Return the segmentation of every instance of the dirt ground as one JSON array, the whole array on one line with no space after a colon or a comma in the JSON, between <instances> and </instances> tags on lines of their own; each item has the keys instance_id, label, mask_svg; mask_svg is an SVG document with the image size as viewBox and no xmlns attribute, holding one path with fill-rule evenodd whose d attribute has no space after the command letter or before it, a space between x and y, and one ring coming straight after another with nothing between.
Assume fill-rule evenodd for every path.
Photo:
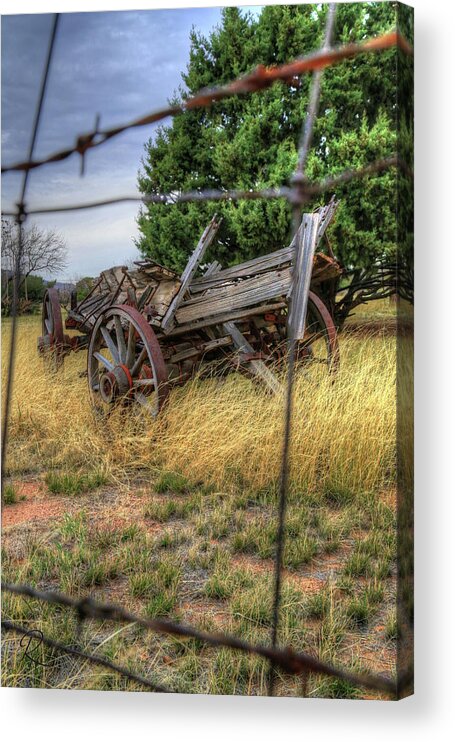
<instances>
[{"instance_id":1,"label":"dirt ground","mask_svg":"<svg viewBox=\"0 0 455 742\"><path fill-rule=\"evenodd\" d=\"M207 592L208 581L213 580L220 551L227 557L226 570L249 576L252 585L271 578L273 571L273 559L252 553L239 553L228 543L224 532L219 534L210 533L210 519L192 521L186 516L173 515L167 519L150 517L147 506L162 507L168 501L184 503L188 494L152 493L146 479L133 485L103 486L97 491L68 496L50 494L42 478L37 476L22 481L17 488L18 502L3 507L2 516L3 547L8 559L13 579L20 580L21 568L34 558L27 551L31 539L49 548L61 539L62 529L82 516L91 533L106 541L106 553L110 552L109 538L115 539L132 527L142 534L148 546L170 538L170 545L165 550L178 561L181 577L171 615L185 622L224 631L233 631L233 598L222 598ZM284 584L297 591L302 600L314 600L326 594L329 584L333 603L328 612L307 614L298 636L305 637L305 646L298 647L318 656L325 640L321 634L328 619L332 631L338 620L340 583L346 576L346 565L358 543L368 537L368 528L354 528L342 538L333 553L319 552L308 563L284 569ZM387 623L394 608L395 592L395 567L383 581L384 591L368 621L348 622L340 617L339 637L335 637L336 663L365 671L394 676L396 659L396 641L387 634ZM124 605L138 612L144 612L144 602L141 595L133 594L131 576L124 575L121 565L118 573L93 586L86 585L85 591L98 599ZM174 672L178 671L179 659L164 651L161 665ZM49 589L60 589L62 585L57 577L37 581L40 586ZM387 491L381 494L381 500L389 510L395 506L394 493ZM366 574L355 577L357 590L369 583ZM219 555L204 561L204 549ZM377 698L379 694L363 693L362 698ZM197 532L210 534L208 539L198 539ZM294 693L286 685L279 691L284 694ZM256 680L250 691L261 692ZM234 692L244 692L243 686L234 688ZM186 558L196 551L198 557ZM265 635L259 625L260 638Z\"/></svg>"}]
</instances>

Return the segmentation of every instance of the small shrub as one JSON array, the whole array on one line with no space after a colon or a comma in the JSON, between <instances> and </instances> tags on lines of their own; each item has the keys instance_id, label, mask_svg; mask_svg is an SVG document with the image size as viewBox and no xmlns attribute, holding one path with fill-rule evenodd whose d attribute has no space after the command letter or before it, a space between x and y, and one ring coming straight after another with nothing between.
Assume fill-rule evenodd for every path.
<instances>
[{"instance_id":1,"label":"small shrub","mask_svg":"<svg viewBox=\"0 0 455 742\"><path fill-rule=\"evenodd\" d=\"M151 502L146 505L143 511L144 517L159 522L167 522L177 513L178 505L174 500L167 500L165 501Z\"/></svg>"},{"instance_id":2,"label":"small shrub","mask_svg":"<svg viewBox=\"0 0 455 742\"><path fill-rule=\"evenodd\" d=\"M379 560L376 565L374 569L374 576L378 579L383 579L387 578L390 574L391 568L390 560L386 557Z\"/></svg>"},{"instance_id":3,"label":"small shrub","mask_svg":"<svg viewBox=\"0 0 455 742\"><path fill-rule=\"evenodd\" d=\"M156 595L146 604L146 613L151 618L163 617L169 615L174 609L176 602L176 594L170 590L164 590Z\"/></svg>"},{"instance_id":4,"label":"small shrub","mask_svg":"<svg viewBox=\"0 0 455 742\"><path fill-rule=\"evenodd\" d=\"M341 485L337 485L327 484L324 490L324 500L330 505L336 507L342 507L351 504L355 498L354 492L350 489Z\"/></svg>"},{"instance_id":5,"label":"small shrub","mask_svg":"<svg viewBox=\"0 0 455 742\"><path fill-rule=\"evenodd\" d=\"M86 516L86 512L81 512L73 516L66 513L64 514L62 523L59 528L61 534L63 538L73 539L81 541L87 536Z\"/></svg>"},{"instance_id":6,"label":"small shrub","mask_svg":"<svg viewBox=\"0 0 455 742\"><path fill-rule=\"evenodd\" d=\"M124 529L121 534L120 538L121 542L126 542L135 540L141 533L141 532L137 524L131 524Z\"/></svg>"},{"instance_id":7,"label":"small shrub","mask_svg":"<svg viewBox=\"0 0 455 742\"><path fill-rule=\"evenodd\" d=\"M134 574L130 576L129 582L131 595L136 598L143 598L151 594L155 587L156 583L156 577L151 573L144 573L140 574Z\"/></svg>"},{"instance_id":8,"label":"small shrub","mask_svg":"<svg viewBox=\"0 0 455 742\"><path fill-rule=\"evenodd\" d=\"M353 699L358 698L361 694L361 689L353 685L349 681L339 678L332 678L326 677L319 684L314 695L324 698L337 699Z\"/></svg>"},{"instance_id":9,"label":"small shrub","mask_svg":"<svg viewBox=\"0 0 455 742\"><path fill-rule=\"evenodd\" d=\"M318 542L311 537L305 534L292 539L288 537L285 545L283 561L286 567L292 567L296 568L302 564L308 564L319 551Z\"/></svg>"},{"instance_id":10,"label":"small shrub","mask_svg":"<svg viewBox=\"0 0 455 742\"><path fill-rule=\"evenodd\" d=\"M220 553L216 559L214 570L211 576L207 581L204 588L205 595L210 598L222 600L231 597L235 592L247 587L251 587L253 583L252 576L249 571L241 569L232 569L228 555L224 553Z\"/></svg>"},{"instance_id":11,"label":"small shrub","mask_svg":"<svg viewBox=\"0 0 455 742\"><path fill-rule=\"evenodd\" d=\"M232 599L231 610L233 617L240 620L243 625L248 624L258 626L270 626L272 618L272 601L273 597L272 580L268 577L257 580L250 588L237 591ZM282 630L285 631L301 625L304 614L303 594L292 585L286 582L282 588L282 600L281 604Z\"/></svg>"},{"instance_id":12,"label":"small shrub","mask_svg":"<svg viewBox=\"0 0 455 742\"><path fill-rule=\"evenodd\" d=\"M382 583L378 579L374 579L369 581L366 587L365 593L367 601L371 605L376 605L382 602L384 595L384 588Z\"/></svg>"},{"instance_id":13,"label":"small shrub","mask_svg":"<svg viewBox=\"0 0 455 742\"><path fill-rule=\"evenodd\" d=\"M321 590L308 597L305 602L305 613L311 618L316 618L321 619L327 614L330 608L330 592L326 589L321 589Z\"/></svg>"},{"instance_id":14,"label":"small shrub","mask_svg":"<svg viewBox=\"0 0 455 742\"><path fill-rule=\"evenodd\" d=\"M247 524L243 529L236 532L232 541L233 551L258 555L262 558L268 558L274 555L277 532L276 525L263 517L259 517Z\"/></svg>"}]
</instances>

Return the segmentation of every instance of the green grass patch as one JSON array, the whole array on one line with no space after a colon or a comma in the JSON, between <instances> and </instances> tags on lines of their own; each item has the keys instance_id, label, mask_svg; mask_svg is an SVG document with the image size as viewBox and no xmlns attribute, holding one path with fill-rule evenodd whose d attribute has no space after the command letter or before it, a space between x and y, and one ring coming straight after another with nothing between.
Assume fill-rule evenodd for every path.
<instances>
[{"instance_id":1,"label":"green grass patch","mask_svg":"<svg viewBox=\"0 0 455 742\"><path fill-rule=\"evenodd\" d=\"M184 494L190 490L190 486L186 477L177 472L167 471L169 472L163 472L155 483L154 488L157 493L162 494L170 493L171 494Z\"/></svg>"},{"instance_id":2,"label":"green grass patch","mask_svg":"<svg viewBox=\"0 0 455 742\"><path fill-rule=\"evenodd\" d=\"M356 577L365 576L369 572L371 565L371 558L366 554L358 551L354 551L347 560L344 566L344 574L351 577Z\"/></svg>"},{"instance_id":3,"label":"green grass patch","mask_svg":"<svg viewBox=\"0 0 455 742\"><path fill-rule=\"evenodd\" d=\"M63 472L65 473L47 472L45 479L46 485L49 491L53 494L76 495L94 490L106 484L107 479L104 473L99 471L82 473Z\"/></svg>"},{"instance_id":4,"label":"green grass patch","mask_svg":"<svg viewBox=\"0 0 455 742\"><path fill-rule=\"evenodd\" d=\"M399 631L397 619L396 610L388 612L386 619L385 626L385 634L386 638L390 641L396 641L399 635Z\"/></svg>"},{"instance_id":5,"label":"green grass patch","mask_svg":"<svg viewBox=\"0 0 455 742\"><path fill-rule=\"evenodd\" d=\"M18 497L15 489L12 484L7 484L3 487L2 494L2 498L3 504L8 505L14 504L18 502Z\"/></svg>"},{"instance_id":6,"label":"green grass patch","mask_svg":"<svg viewBox=\"0 0 455 742\"><path fill-rule=\"evenodd\" d=\"M366 624L370 617L372 610L366 594L362 594L361 596L352 598L346 606L346 615L354 626Z\"/></svg>"},{"instance_id":7,"label":"green grass patch","mask_svg":"<svg viewBox=\"0 0 455 742\"><path fill-rule=\"evenodd\" d=\"M329 506L340 508L349 505L354 502L356 496L353 490L343 485L327 483L324 488L323 495L325 501Z\"/></svg>"}]
</instances>

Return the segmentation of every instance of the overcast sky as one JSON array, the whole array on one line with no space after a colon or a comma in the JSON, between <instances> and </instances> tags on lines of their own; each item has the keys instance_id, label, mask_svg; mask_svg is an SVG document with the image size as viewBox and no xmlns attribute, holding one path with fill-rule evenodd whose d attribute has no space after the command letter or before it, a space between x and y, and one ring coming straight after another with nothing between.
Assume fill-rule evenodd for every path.
<instances>
[{"instance_id":1,"label":"overcast sky","mask_svg":"<svg viewBox=\"0 0 455 742\"><path fill-rule=\"evenodd\" d=\"M220 8L182 9L61 14L60 22L35 155L41 157L74 143L75 135L93 129L96 114L100 113L102 126L122 123L163 105L181 83L180 72L185 69L189 56L189 36L192 25L207 35L220 20ZM25 158L29 143L31 127L52 21L51 14L2 16L2 163L6 164ZM26 202L29 208L136 193L137 176L144 143L156 128L152 126L129 131L87 154L85 177L79 177L80 163L77 154L62 163L48 165L30 173ZM39 225L57 229L67 241L69 266L59 280L97 274L105 268L138 257L132 240L137 233L136 220L138 207L135 203L67 214L46 215L33 218ZM11 210L17 202L21 180L20 174L10 173L2 176L2 210Z\"/></svg>"}]
</instances>

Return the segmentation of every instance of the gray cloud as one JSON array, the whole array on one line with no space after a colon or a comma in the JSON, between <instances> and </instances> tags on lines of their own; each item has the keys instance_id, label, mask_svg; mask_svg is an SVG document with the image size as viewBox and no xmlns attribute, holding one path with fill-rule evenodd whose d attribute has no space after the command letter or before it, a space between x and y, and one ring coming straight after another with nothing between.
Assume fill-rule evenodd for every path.
<instances>
[{"instance_id":1,"label":"gray cloud","mask_svg":"<svg viewBox=\"0 0 455 742\"><path fill-rule=\"evenodd\" d=\"M189 56L189 37L192 25L207 36L219 21L221 8L210 8L80 13L62 14L35 156L43 156L74 143L77 134L92 130L97 112L105 126L123 122L164 105L181 83L181 72L186 69ZM2 16L2 160L4 164L25 158L52 21L50 14ZM30 208L51 204L62 204L136 193L136 181L145 142L156 129L156 125L127 132L101 148L90 151L86 159L86 176L80 178L78 157L31 172L26 205ZM69 251L69 266L63 278L97 274L104 268L137 256L133 240L137 235L136 219L139 205L127 204L90 211L36 217L34 221L46 228L55 227L67 240ZM20 191L21 174L9 173L2 178L2 209L13 210ZM260 7L245 6L245 10L258 14Z\"/></svg>"},{"instance_id":2,"label":"gray cloud","mask_svg":"<svg viewBox=\"0 0 455 742\"><path fill-rule=\"evenodd\" d=\"M181 83L180 72L186 68L189 52L189 34L193 25L207 34L220 19L220 8L201 8L148 11L62 14L61 21L36 150L36 156L42 156L74 142L75 135L92 129L97 112L105 126L124 121L163 105ZM48 40L52 17L47 15L4 16L2 20L2 162L8 163L25 157ZM67 161L31 173L27 198L28 207L134 193L144 144L156 127L131 131L87 155L85 178L79 178L79 162L76 156ZM97 273L105 267L135 256L133 238L137 233L135 220L139 207L129 204L124 206L106 207L98 211L40 217L34 221L47 227L55 227L67 240L70 258L66 277ZM2 179L2 208L9 211L17 201L21 179L20 174L7 174Z\"/></svg>"}]
</instances>

